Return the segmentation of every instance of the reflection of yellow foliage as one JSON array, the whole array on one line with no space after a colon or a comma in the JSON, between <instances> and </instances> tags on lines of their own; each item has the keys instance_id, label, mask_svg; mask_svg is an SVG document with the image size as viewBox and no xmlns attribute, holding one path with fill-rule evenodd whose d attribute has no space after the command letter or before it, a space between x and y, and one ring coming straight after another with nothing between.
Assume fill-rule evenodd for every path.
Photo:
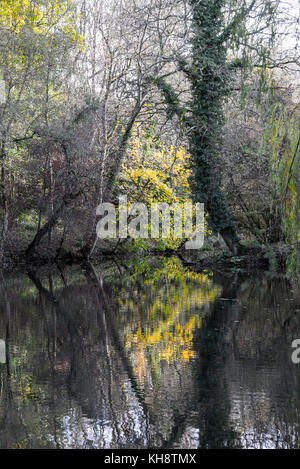
<instances>
[{"instance_id":1,"label":"reflection of yellow foliage","mask_svg":"<svg viewBox=\"0 0 300 469\"><path fill-rule=\"evenodd\" d=\"M195 353L192 349L193 341L193 333L196 328L200 328L202 325L202 317L192 317L184 324L180 324L179 319L180 311L176 311L172 317L165 322L161 322L157 328L153 332L149 331L143 334L140 326L137 332L130 337L130 342L126 342L128 346L131 343L137 344L138 356L137 365L143 364L145 367L145 352L146 348L155 346L155 351L158 358L166 360L169 363L178 360L183 360L187 363L191 359L195 358ZM141 358L141 352L143 352L143 361Z\"/></svg>"},{"instance_id":2,"label":"reflection of yellow foliage","mask_svg":"<svg viewBox=\"0 0 300 469\"><path fill-rule=\"evenodd\" d=\"M166 323L162 324L161 329L157 330L152 334L141 335L139 340L147 346L156 344L164 346L158 352L158 357L165 360L169 363L178 359L182 359L186 362L190 361L190 359L195 358L195 353L192 349L193 333L196 327L202 327L202 318L192 317L187 323L182 325L178 321L174 331L172 319ZM174 316L179 316L179 311L178 313Z\"/></svg>"},{"instance_id":3,"label":"reflection of yellow foliage","mask_svg":"<svg viewBox=\"0 0 300 469\"><path fill-rule=\"evenodd\" d=\"M12 385L15 390L18 399L25 402L33 397L34 394L32 388L31 381L31 377L26 375L22 375L17 378L16 376L12 376Z\"/></svg>"},{"instance_id":4,"label":"reflection of yellow foliage","mask_svg":"<svg viewBox=\"0 0 300 469\"><path fill-rule=\"evenodd\" d=\"M163 261L162 266L155 271L148 271L144 283L151 291L155 291L155 295L149 298L146 292L133 300L127 296L119 301L123 310L132 317L132 323L126 325L125 346L130 353L134 370L141 384L149 373L149 366L159 374L159 364L162 359L169 364L176 362L186 363L196 358L193 344L195 330L201 328L206 308L205 306L214 301L220 292L218 287L214 286L208 276L203 273L199 274L190 271L183 267L179 261L171 258Z\"/></svg>"},{"instance_id":5,"label":"reflection of yellow foliage","mask_svg":"<svg viewBox=\"0 0 300 469\"><path fill-rule=\"evenodd\" d=\"M148 269L147 261L136 266L135 271L135 277L143 273L143 281L148 285L153 285L161 281L172 280L182 282L190 282L197 283L201 285L203 289L207 286L209 291L211 291L211 283L209 279L209 274L206 272L197 273L183 266L178 258L173 257L171 258L163 258L161 266L152 271Z\"/></svg>"},{"instance_id":6,"label":"reflection of yellow foliage","mask_svg":"<svg viewBox=\"0 0 300 469\"><path fill-rule=\"evenodd\" d=\"M28 355L27 351L22 350L17 347L16 352L18 358L15 364L15 368L14 372L10 374L10 379L12 391L14 393L15 399L21 403L28 403L29 400L36 397L40 393L40 389L38 385L34 383L31 374L22 373L22 367L28 360Z\"/></svg>"}]
</instances>

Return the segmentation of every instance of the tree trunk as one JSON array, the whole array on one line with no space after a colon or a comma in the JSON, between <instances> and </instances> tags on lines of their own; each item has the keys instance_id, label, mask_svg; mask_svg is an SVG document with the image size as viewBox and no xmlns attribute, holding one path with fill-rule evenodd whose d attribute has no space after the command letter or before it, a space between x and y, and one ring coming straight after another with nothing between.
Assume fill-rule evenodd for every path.
<instances>
[{"instance_id":1,"label":"tree trunk","mask_svg":"<svg viewBox=\"0 0 300 469\"><path fill-rule=\"evenodd\" d=\"M220 41L224 25L223 0L210 1L204 0L198 1L190 0L193 13L193 19L192 24L194 32L193 43L193 56L192 67L188 76L191 84L192 102L190 142L190 149L194 162L194 187L195 201L204 203L209 216L209 222L213 231L220 233L229 249L233 254L237 253L239 246L237 233L227 201L226 195L222 189L222 163L220 155L222 148L222 140L225 119L223 109L224 101L230 90L230 81L231 77L228 70L226 45L225 41Z\"/></svg>"},{"instance_id":2,"label":"tree trunk","mask_svg":"<svg viewBox=\"0 0 300 469\"><path fill-rule=\"evenodd\" d=\"M53 229L56 224L58 219L62 214L71 201L77 198L81 192L81 191L68 197L64 197L61 203L58 207L53 213L47 222L43 227L39 229L34 238L26 250L26 255L30 257L36 252L36 249L39 245L42 239L49 231Z\"/></svg>"},{"instance_id":3,"label":"tree trunk","mask_svg":"<svg viewBox=\"0 0 300 469\"><path fill-rule=\"evenodd\" d=\"M8 230L8 205L6 187L5 175L4 164L4 158L5 156L3 152L1 159L2 160L1 175L1 184L0 182L1 188L2 209L3 213L3 223L1 236L0 247L0 260L2 261L4 254L5 244L7 236Z\"/></svg>"},{"instance_id":4,"label":"tree trunk","mask_svg":"<svg viewBox=\"0 0 300 469\"><path fill-rule=\"evenodd\" d=\"M137 117L140 111L141 107L141 102L138 98L131 116L121 140L118 153L117 153L114 166L111 170L111 174L107 181L105 191L104 189L104 194L99 201L99 203L105 202L109 202L113 199L115 191L117 184L119 174L126 151L127 145L131 137L132 130ZM80 255L88 259L90 258L95 248L97 241L97 236L96 229L99 218L96 214L96 206L94 210L93 222L90 231L90 235L84 247L80 249ZM103 188L100 186L99 193L103 192ZM103 176L102 179L103 182Z\"/></svg>"},{"instance_id":5,"label":"tree trunk","mask_svg":"<svg viewBox=\"0 0 300 469\"><path fill-rule=\"evenodd\" d=\"M39 245L42 239L46 234L50 232L55 225L59 217L63 212L66 205L66 203L65 198L60 205L53 213L47 222L43 227L38 230L33 240L30 244L26 250L26 254L27 256L31 256L36 253L36 249Z\"/></svg>"}]
</instances>

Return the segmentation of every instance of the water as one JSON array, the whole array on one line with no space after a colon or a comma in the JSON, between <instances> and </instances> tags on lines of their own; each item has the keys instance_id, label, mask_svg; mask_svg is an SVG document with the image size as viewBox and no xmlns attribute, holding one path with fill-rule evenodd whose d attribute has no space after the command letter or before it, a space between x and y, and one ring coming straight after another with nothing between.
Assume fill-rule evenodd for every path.
<instances>
[{"instance_id":1,"label":"water","mask_svg":"<svg viewBox=\"0 0 300 469\"><path fill-rule=\"evenodd\" d=\"M108 262L100 266L45 268L6 278L0 286L0 448L9 448L299 448L300 396L300 366L292 363L292 341L300 337L300 289L283 278L272 279L262 275L225 275L195 272L182 266L177 259L156 258L136 261Z\"/></svg>"}]
</instances>

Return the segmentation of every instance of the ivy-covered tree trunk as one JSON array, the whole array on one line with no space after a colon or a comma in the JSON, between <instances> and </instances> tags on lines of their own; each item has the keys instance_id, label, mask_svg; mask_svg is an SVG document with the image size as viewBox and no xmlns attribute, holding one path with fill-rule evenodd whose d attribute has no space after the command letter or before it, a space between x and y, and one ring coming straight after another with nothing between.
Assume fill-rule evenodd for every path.
<instances>
[{"instance_id":1,"label":"ivy-covered tree trunk","mask_svg":"<svg viewBox=\"0 0 300 469\"><path fill-rule=\"evenodd\" d=\"M190 149L194 162L193 190L195 197L195 201L204 203L209 216L209 221L212 229L216 232L220 233L232 253L238 252L239 243L233 220L226 200L226 196L222 189L222 135L224 128L224 101L229 92L230 76L226 55L225 38L221 37L224 31L223 14L224 0L189 0L193 11L193 27L194 31L193 46L193 58L192 65L189 75L192 95L190 137Z\"/></svg>"}]
</instances>

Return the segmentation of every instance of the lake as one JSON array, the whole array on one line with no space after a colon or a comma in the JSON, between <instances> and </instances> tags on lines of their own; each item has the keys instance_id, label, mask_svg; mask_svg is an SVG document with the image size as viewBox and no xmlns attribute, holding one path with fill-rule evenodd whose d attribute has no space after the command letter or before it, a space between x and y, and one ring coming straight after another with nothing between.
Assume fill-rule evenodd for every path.
<instances>
[{"instance_id":1,"label":"lake","mask_svg":"<svg viewBox=\"0 0 300 469\"><path fill-rule=\"evenodd\" d=\"M0 288L0 448L183 448L300 448L300 366L292 361L292 342L300 337L300 288L282 276L275 277L264 273L214 272L200 271L184 266L176 257L141 258L109 260L100 265L68 266L49 266L3 277Z\"/></svg>"}]
</instances>

